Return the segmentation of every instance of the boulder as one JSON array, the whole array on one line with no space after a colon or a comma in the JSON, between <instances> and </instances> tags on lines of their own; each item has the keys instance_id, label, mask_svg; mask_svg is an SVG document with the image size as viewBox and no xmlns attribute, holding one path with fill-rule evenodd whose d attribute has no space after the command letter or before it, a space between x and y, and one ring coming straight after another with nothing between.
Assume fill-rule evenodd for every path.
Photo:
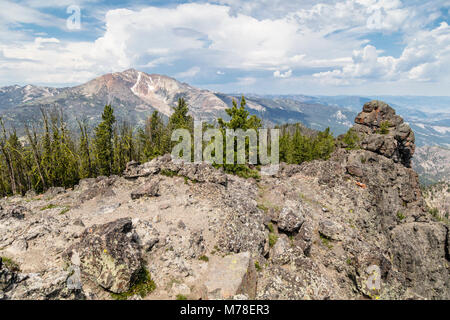
<instances>
[{"instance_id":1,"label":"boulder","mask_svg":"<svg viewBox=\"0 0 450 320\"><path fill-rule=\"evenodd\" d=\"M234 296L240 294L246 294L250 299L254 299L256 295L257 277L254 262L249 252L242 252L244 253L235 254L219 258L215 257L210 261L208 270L207 279L205 283L206 291L204 299L211 300L221 300L230 299Z\"/></svg>"},{"instance_id":2,"label":"boulder","mask_svg":"<svg viewBox=\"0 0 450 320\"><path fill-rule=\"evenodd\" d=\"M74 255L79 256L79 261L81 273L105 289L115 293L123 293L128 291L142 267L142 262L139 245L136 241L132 231L133 224L130 218L124 218L102 225L95 225L86 229L82 234L78 243L72 246L67 250L65 255L67 260L71 260Z\"/></svg>"},{"instance_id":3,"label":"boulder","mask_svg":"<svg viewBox=\"0 0 450 320\"><path fill-rule=\"evenodd\" d=\"M305 220L304 215L302 209L300 205L295 205L293 206L287 206L282 209L279 215L278 220L278 229L284 232L289 233L293 233L298 232L302 224Z\"/></svg>"},{"instance_id":4,"label":"boulder","mask_svg":"<svg viewBox=\"0 0 450 320\"><path fill-rule=\"evenodd\" d=\"M44 197L44 198L49 199L51 199L55 197L60 194L64 193L67 191L62 187L51 187L45 192Z\"/></svg>"},{"instance_id":5,"label":"boulder","mask_svg":"<svg viewBox=\"0 0 450 320\"><path fill-rule=\"evenodd\" d=\"M159 180L156 179L152 179L131 193L131 199L135 200L144 197L155 197L159 196Z\"/></svg>"},{"instance_id":6,"label":"boulder","mask_svg":"<svg viewBox=\"0 0 450 320\"><path fill-rule=\"evenodd\" d=\"M339 241L344 239L344 230L342 226L342 225L329 219L323 219L319 221L319 232L324 236L329 239Z\"/></svg>"}]
</instances>

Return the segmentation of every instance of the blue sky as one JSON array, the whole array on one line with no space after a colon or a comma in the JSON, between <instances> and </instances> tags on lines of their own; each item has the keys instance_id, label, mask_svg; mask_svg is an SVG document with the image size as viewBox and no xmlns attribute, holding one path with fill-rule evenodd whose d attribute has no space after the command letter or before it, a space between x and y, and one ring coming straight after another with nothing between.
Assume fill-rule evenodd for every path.
<instances>
[{"instance_id":1,"label":"blue sky","mask_svg":"<svg viewBox=\"0 0 450 320\"><path fill-rule=\"evenodd\" d=\"M318 94L327 95L348 94L371 95L450 95L450 0L419 1L415 0L352 0L338 1L282 0L154 1L46 0L0 0L0 86L16 84L29 84L56 86L70 86L82 83L102 74L134 68L145 72L165 74L199 87L224 92L241 92L283 94ZM74 28L66 21L77 22L76 10L80 11L80 28Z\"/></svg>"}]
</instances>

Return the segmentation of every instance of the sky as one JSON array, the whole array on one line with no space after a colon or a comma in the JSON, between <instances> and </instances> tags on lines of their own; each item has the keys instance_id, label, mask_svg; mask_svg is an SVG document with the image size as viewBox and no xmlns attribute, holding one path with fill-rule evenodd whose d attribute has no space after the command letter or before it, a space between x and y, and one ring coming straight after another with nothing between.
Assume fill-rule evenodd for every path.
<instances>
[{"instance_id":1,"label":"sky","mask_svg":"<svg viewBox=\"0 0 450 320\"><path fill-rule=\"evenodd\" d=\"M62 87L80 84L106 73L123 71L131 68L150 73L164 74L198 87L226 93L340 95L450 95L450 0L348 0L342 1L320 0L244 0L186 1L160 0L150 1L53 0L0 0L0 86L29 84Z\"/></svg>"}]
</instances>

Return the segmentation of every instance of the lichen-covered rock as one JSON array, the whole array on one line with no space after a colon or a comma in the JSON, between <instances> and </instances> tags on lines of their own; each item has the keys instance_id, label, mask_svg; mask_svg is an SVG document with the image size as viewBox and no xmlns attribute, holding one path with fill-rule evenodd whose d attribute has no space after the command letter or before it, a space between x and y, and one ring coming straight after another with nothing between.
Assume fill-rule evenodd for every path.
<instances>
[{"instance_id":1,"label":"lichen-covered rock","mask_svg":"<svg viewBox=\"0 0 450 320\"><path fill-rule=\"evenodd\" d=\"M300 228L305 219L301 205L299 204L293 206L287 206L282 209L279 215L278 220L278 229L287 233L292 233L297 232Z\"/></svg>"},{"instance_id":2,"label":"lichen-covered rock","mask_svg":"<svg viewBox=\"0 0 450 320\"><path fill-rule=\"evenodd\" d=\"M80 242L70 248L67 252L67 256L70 260L73 255L78 255L80 263L81 272L103 288L115 293L121 293L125 292L129 289L137 274L142 269L142 262L139 244L135 240L132 233L132 220L124 218L102 225L97 225L87 228L81 236Z\"/></svg>"}]
</instances>

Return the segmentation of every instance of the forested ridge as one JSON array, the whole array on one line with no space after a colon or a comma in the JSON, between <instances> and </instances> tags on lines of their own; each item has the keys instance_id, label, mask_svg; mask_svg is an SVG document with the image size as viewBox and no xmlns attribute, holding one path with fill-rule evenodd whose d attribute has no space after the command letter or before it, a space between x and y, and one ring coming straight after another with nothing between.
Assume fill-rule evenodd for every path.
<instances>
[{"instance_id":1,"label":"forested ridge","mask_svg":"<svg viewBox=\"0 0 450 320\"><path fill-rule=\"evenodd\" d=\"M194 122L192 117L188 115L189 109L184 99L180 99L167 123L164 122L162 116L156 111L148 118L144 128L134 128L124 120L119 121L115 116L113 106L106 104L102 116L102 120L95 128L89 127L84 120L78 120L78 133L69 130L62 110L50 110L41 109L42 122L24 125L26 134L24 137L19 137L15 129L10 127L0 118L1 131L0 138L0 197L15 194L24 194L28 191L43 192L52 187L72 188L80 179L121 174L129 161L137 161L143 163L170 152L176 143L171 141L172 132L182 127L193 132ZM327 159L335 147L335 141L329 129L316 134L304 133L303 126L290 124L277 127L281 130L280 137L280 161L297 164L316 159ZM261 119L250 115L246 108L245 98L243 96L239 105L235 100L232 107L226 110L230 118L228 122L220 118L216 125L208 124L203 128L214 127L221 129L259 129L262 125ZM247 177L258 177L256 169L241 165L223 165L225 171Z\"/></svg>"}]
</instances>

